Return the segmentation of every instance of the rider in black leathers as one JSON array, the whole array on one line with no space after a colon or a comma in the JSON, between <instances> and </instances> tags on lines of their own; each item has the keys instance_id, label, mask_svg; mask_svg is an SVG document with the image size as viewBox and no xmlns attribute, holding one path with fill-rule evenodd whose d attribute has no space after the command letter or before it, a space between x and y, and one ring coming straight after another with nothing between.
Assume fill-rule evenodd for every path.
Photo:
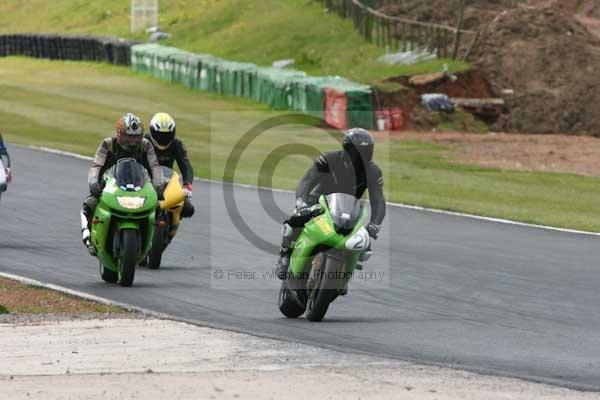
<instances>
[{"instance_id":1,"label":"rider in black leathers","mask_svg":"<svg viewBox=\"0 0 600 400\"><path fill-rule=\"evenodd\" d=\"M386 205L383 190L383 179L381 170L372 160L374 148L374 140L368 131L360 128L352 128L345 133L342 143L343 151L325 153L319 156L298 185L296 192L296 205L293 215L284 223L280 256L276 266L279 279L285 279L289 263L292 248L304 225L310 219L309 208L318 202L320 195L327 195L333 193L346 193L361 199L367 189L369 193L371 208L371 214L370 221L366 229L373 239L377 239L386 211Z\"/></svg>"},{"instance_id":2,"label":"rider in black leathers","mask_svg":"<svg viewBox=\"0 0 600 400\"><path fill-rule=\"evenodd\" d=\"M150 124L150 134L145 136L153 144L158 161L160 165L172 169L176 161L180 171L183 183L183 187L186 194L181 214L182 218L188 218L192 217L195 211L194 207L191 201L192 197L192 188L194 177L194 171L185 146L183 142L176 137L176 124L174 119L167 113L157 113L152 118Z\"/></svg>"}]
</instances>

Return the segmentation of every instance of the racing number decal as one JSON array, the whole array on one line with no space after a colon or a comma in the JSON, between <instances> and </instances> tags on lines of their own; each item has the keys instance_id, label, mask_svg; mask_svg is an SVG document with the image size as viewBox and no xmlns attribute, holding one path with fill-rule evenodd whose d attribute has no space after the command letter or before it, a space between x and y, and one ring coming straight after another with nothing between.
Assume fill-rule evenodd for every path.
<instances>
[{"instance_id":1,"label":"racing number decal","mask_svg":"<svg viewBox=\"0 0 600 400\"><path fill-rule=\"evenodd\" d=\"M327 235L332 233L333 231L332 227L331 226L323 216L321 216L317 218L316 217L315 221L323 233Z\"/></svg>"}]
</instances>

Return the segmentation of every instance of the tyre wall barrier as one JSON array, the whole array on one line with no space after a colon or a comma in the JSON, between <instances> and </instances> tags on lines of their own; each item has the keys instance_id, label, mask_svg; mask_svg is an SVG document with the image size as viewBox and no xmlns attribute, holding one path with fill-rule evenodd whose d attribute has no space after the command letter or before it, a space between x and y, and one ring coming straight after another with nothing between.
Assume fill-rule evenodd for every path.
<instances>
[{"instance_id":1,"label":"tyre wall barrier","mask_svg":"<svg viewBox=\"0 0 600 400\"><path fill-rule=\"evenodd\" d=\"M353 82L341 77L310 77L301 71L258 66L254 64L228 61L206 54L197 54L157 44L140 44L112 37L76 36L66 36L51 34L0 34L0 57L18 55L55 60L68 60L106 62L119 65L131 65L134 71L149 74L164 81L181 84L190 88L227 96L244 97L267 105L276 110L292 110L310 114L320 118L330 125L340 129L358 126L368 129L373 129L375 115L371 87Z\"/></svg>"},{"instance_id":2,"label":"tyre wall barrier","mask_svg":"<svg viewBox=\"0 0 600 400\"><path fill-rule=\"evenodd\" d=\"M6 34L0 36L0 57L13 56L17 55L56 60L71 60L105 62L120 65L130 65L131 59L130 49L134 42L112 37L76 36L65 36L50 34Z\"/></svg>"}]
</instances>

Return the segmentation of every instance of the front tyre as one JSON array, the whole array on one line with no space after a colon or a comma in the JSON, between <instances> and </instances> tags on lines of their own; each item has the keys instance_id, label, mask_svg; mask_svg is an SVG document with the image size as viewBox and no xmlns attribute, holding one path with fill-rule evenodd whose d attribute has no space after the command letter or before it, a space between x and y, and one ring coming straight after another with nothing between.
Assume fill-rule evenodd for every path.
<instances>
[{"instance_id":1,"label":"front tyre","mask_svg":"<svg viewBox=\"0 0 600 400\"><path fill-rule=\"evenodd\" d=\"M137 230L133 229L125 229L120 233L122 234L121 251L119 261L121 274L121 278L119 282L121 286L128 287L132 285L134 279L139 246L139 235Z\"/></svg>"},{"instance_id":2,"label":"front tyre","mask_svg":"<svg viewBox=\"0 0 600 400\"><path fill-rule=\"evenodd\" d=\"M278 306L283 315L284 315L288 318L296 318L303 314L306 308L300 306L293 298L291 293L291 289L289 289L286 281L283 281L279 293L278 302Z\"/></svg>"},{"instance_id":3,"label":"front tyre","mask_svg":"<svg viewBox=\"0 0 600 400\"><path fill-rule=\"evenodd\" d=\"M341 271L342 267L341 261L330 257L325 256L321 267L315 275L315 281L313 284L313 289L310 291L306 311L306 317L309 321L318 322L323 319L331 302L336 298L339 293L340 281L334 277L337 276L336 271ZM334 274L329 278L330 272Z\"/></svg>"}]
</instances>

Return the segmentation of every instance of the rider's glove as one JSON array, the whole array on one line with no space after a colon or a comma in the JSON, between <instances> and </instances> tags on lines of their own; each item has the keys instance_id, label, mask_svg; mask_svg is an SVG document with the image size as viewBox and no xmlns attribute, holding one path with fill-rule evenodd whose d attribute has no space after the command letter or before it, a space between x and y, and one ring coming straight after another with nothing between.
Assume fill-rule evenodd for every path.
<instances>
[{"instance_id":1,"label":"rider's glove","mask_svg":"<svg viewBox=\"0 0 600 400\"><path fill-rule=\"evenodd\" d=\"M90 185L90 194L93 196L97 197L101 196L102 192L104 188L104 182L95 182L91 184Z\"/></svg>"},{"instance_id":2,"label":"rider's glove","mask_svg":"<svg viewBox=\"0 0 600 400\"><path fill-rule=\"evenodd\" d=\"M300 198L299 197L296 201L294 212L295 215L302 216L308 214L310 211L310 207Z\"/></svg>"},{"instance_id":3,"label":"rider's glove","mask_svg":"<svg viewBox=\"0 0 600 400\"><path fill-rule=\"evenodd\" d=\"M369 223L367 226L367 232L368 232L370 237L376 240L380 231L380 225L375 224L373 223Z\"/></svg>"},{"instance_id":4,"label":"rider's glove","mask_svg":"<svg viewBox=\"0 0 600 400\"><path fill-rule=\"evenodd\" d=\"M190 183L186 183L183 185L183 189L185 193L186 199L187 197L190 201L192 198L192 184Z\"/></svg>"},{"instance_id":5,"label":"rider's glove","mask_svg":"<svg viewBox=\"0 0 600 400\"><path fill-rule=\"evenodd\" d=\"M12 183L12 173L11 168L5 168L5 172L7 181L7 183Z\"/></svg>"}]
</instances>

